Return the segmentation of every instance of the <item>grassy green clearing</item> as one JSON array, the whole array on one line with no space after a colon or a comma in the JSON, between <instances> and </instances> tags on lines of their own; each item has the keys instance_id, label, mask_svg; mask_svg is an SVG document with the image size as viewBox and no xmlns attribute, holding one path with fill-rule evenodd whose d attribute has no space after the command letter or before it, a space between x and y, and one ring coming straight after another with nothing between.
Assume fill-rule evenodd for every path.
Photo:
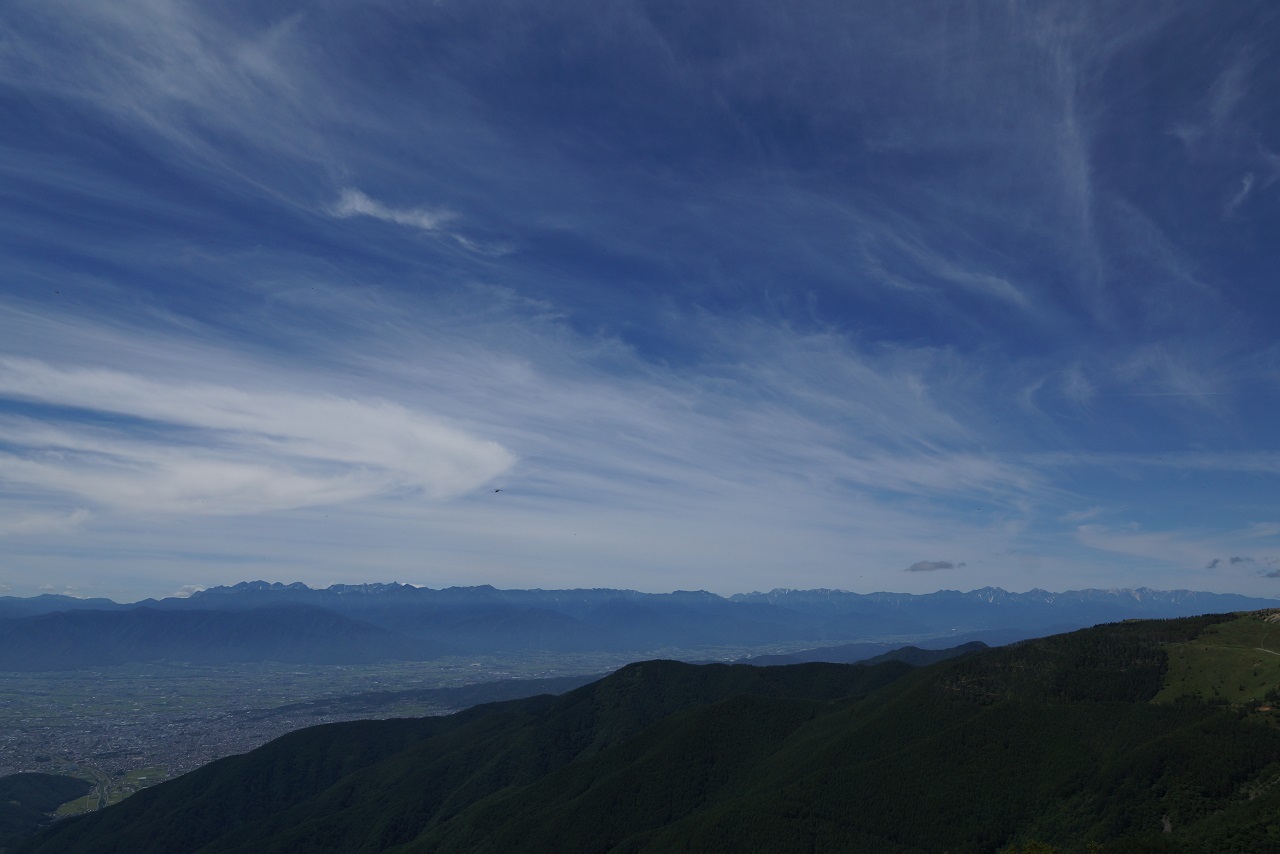
<instances>
[{"instance_id":1,"label":"grassy green clearing","mask_svg":"<svg viewBox=\"0 0 1280 854\"><path fill-rule=\"evenodd\" d=\"M56 812L59 817L63 817L82 814L93 811L97 809L99 795L96 788L92 791L83 797L70 801L60 806Z\"/></svg>"},{"instance_id":2,"label":"grassy green clearing","mask_svg":"<svg viewBox=\"0 0 1280 854\"><path fill-rule=\"evenodd\" d=\"M153 785L166 777L165 771L157 767L149 767L128 771L121 782L122 786L137 788Z\"/></svg>"},{"instance_id":3,"label":"grassy green clearing","mask_svg":"<svg viewBox=\"0 0 1280 854\"><path fill-rule=\"evenodd\" d=\"M116 804L140 790L165 780L168 776L164 769L152 766L130 770L122 774L109 775L99 769L82 766L71 774L94 784L94 789L85 795L62 804L57 810L58 816L69 816L92 812L105 806Z\"/></svg>"},{"instance_id":4,"label":"grassy green clearing","mask_svg":"<svg viewBox=\"0 0 1280 854\"><path fill-rule=\"evenodd\" d=\"M72 816L94 811L104 805L103 790L104 785L109 787L104 777L89 768L82 767L67 774L90 782L94 787L82 797L76 798L63 804L57 808L56 813L59 817Z\"/></svg>"},{"instance_id":5,"label":"grassy green clearing","mask_svg":"<svg viewBox=\"0 0 1280 854\"><path fill-rule=\"evenodd\" d=\"M1280 688L1280 622L1270 622L1268 611L1246 614L1235 620L1209 626L1192 641L1167 644L1168 666L1163 688L1155 698L1155 702L1171 702L1188 695L1208 700L1220 699L1234 705L1264 700L1268 692Z\"/></svg>"}]
</instances>

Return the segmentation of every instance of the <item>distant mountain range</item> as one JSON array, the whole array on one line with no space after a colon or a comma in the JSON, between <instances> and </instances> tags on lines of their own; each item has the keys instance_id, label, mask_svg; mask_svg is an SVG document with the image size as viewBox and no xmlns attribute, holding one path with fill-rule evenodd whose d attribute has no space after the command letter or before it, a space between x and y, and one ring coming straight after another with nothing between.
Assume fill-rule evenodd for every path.
<instances>
[{"instance_id":1,"label":"distant mountain range","mask_svg":"<svg viewBox=\"0 0 1280 854\"><path fill-rule=\"evenodd\" d=\"M723 597L700 590L657 594L615 589L501 590L488 586L429 589L400 584L335 585L325 589L259 581L203 590L191 596L122 604L108 600L46 595L29 598L0 597L0 670L56 670L162 658L203 661L271 660L320 663L360 663L383 659L424 660L444 655L529 650L629 653L728 646L749 647L785 643L872 643L863 659L912 641L923 648L950 646L970 640L998 643L1129 618L1172 617L1280 606L1280 600L1187 591L1117 590L1012 593L996 588L917 595L884 593L858 594L835 590L779 590Z\"/></svg>"},{"instance_id":2,"label":"distant mountain range","mask_svg":"<svg viewBox=\"0 0 1280 854\"><path fill-rule=\"evenodd\" d=\"M99 854L140 851L456 853L460 852L667 851L880 852L887 854L1074 852L1109 854L1276 851L1280 803L1280 727L1275 725L1280 664L1255 651L1273 641L1274 624L1260 614L1129 621L957 656L920 669L895 660L868 667L818 663L776 667L639 662L569 693L487 705L445 717L332 724L294 732L247 754L228 757L94 813L58 823L19 845L18 854Z\"/></svg>"},{"instance_id":3,"label":"distant mountain range","mask_svg":"<svg viewBox=\"0 0 1280 854\"><path fill-rule=\"evenodd\" d=\"M244 611L180 610L164 611L149 607L114 610L67 610L14 619L0 619L0 670L19 671L60 670L166 659L179 661L219 663L269 660L294 663L321 662L339 664L361 664L387 659L420 660L438 657L444 648L430 639L408 637L316 607L286 603Z\"/></svg>"}]
</instances>

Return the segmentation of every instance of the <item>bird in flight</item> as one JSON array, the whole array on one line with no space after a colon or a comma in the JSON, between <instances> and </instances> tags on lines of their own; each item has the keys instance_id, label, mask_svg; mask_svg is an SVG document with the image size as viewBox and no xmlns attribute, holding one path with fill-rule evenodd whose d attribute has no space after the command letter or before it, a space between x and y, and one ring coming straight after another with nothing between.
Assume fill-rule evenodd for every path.
<instances>
[{"instance_id":1,"label":"bird in flight","mask_svg":"<svg viewBox=\"0 0 1280 854\"><path fill-rule=\"evenodd\" d=\"M494 489L494 493L499 493L503 491L502 489L498 488L499 489Z\"/></svg>"}]
</instances>

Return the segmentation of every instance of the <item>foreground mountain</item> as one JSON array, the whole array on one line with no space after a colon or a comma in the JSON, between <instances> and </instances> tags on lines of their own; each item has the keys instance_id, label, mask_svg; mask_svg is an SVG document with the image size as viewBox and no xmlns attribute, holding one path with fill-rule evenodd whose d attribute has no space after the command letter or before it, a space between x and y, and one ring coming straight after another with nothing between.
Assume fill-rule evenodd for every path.
<instances>
[{"instance_id":1,"label":"foreground mountain","mask_svg":"<svg viewBox=\"0 0 1280 854\"><path fill-rule=\"evenodd\" d=\"M423 659L447 652L469 655L533 650L618 653L639 657L647 652L812 643L813 658L846 661L869 657L907 643L938 649L977 639L991 645L1133 617L1170 617L1280 606L1280 601L1185 591L1129 590L1009 593L996 588L922 595L781 590L722 597L703 591L648 594L625 590L501 590L488 586L436 590L399 584L335 585L325 589L260 581L207 589L189 597L146 601L129 605L56 596L0 599L0 645L34 652L0 654L0 670L10 661L25 662L21 669L64 669L118 661L149 660L153 650L168 650L166 657L179 660L192 647L168 641L208 631L215 639L236 622L230 615L243 615L244 623L226 643L213 643L199 660L214 660L211 650L226 650L227 661L262 660L329 662L366 661L380 658ZM305 644L300 639L326 618L342 642ZM91 636L93 641L57 643L51 613L99 615L62 618L68 638ZM881 646L819 653L817 645L852 642ZM282 616L289 608L296 609L296 620ZM120 626L119 632L89 626ZM262 637L259 648L249 640Z\"/></svg>"},{"instance_id":2,"label":"foreground mountain","mask_svg":"<svg viewBox=\"0 0 1280 854\"><path fill-rule=\"evenodd\" d=\"M766 654L738 659L735 663L771 666L812 662L843 663L877 662L903 648L904 644L885 642L858 642L853 643L807 649L789 653ZM920 651L948 651L963 647L966 653L974 643L979 647L998 646L1070 630L1075 627L1052 629L1012 629L975 632L923 640L909 646ZM932 663L947 656L910 663L914 664Z\"/></svg>"},{"instance_id":3,"label":"foreground mountain","mask_svg":"<svg viewBox=\"0 0 1280 854\"><path fill-rule=\"evenodd\" d=\"M892 661L904 662L914 667L921 667L970 653L982 651L990 647L980 641L973 641L953 648L943 649L923 649L913 646L899 648L868 659L863 664L874 665Z\"/></svg>"},{"instance_id":4,"label":"foreground mountain","mask_svg":"<svg viewBox=\"0 0 1280 854\"><path fill-rule=\"evenodd\" d=\"M255 709L234 713L235 718L246 721L282 718L294 719L303 714L321 715L326 714L373 717L382 713L389 707L411 702L448 709L464 709L483 704L547 694L559 695L602 678L602 674L498 680L451 687L364 692L302 701L264 709Z\"/></svg>"},{"instance_id":5,"label":"foreground mountain","mask_svg":"<svg viewBox=\"0 0 1280 854\"><path fill-rule=\"evenodd\" d=\"M1223 615L1166 621L1130 621L964 655L919 670L896 660L873 666L817 664L770 667L641 662L560 697L540 697L485 706L445 718L340 724L295 732L249 754L224 759L92 815L57 824L18 850L25 852L119 852L149 850L224 852L787 851L986 852L1035 839L1071 851L1263 852L1279 850L1280 733L1267 698L1280 696L1280 650L1267 654L1278 626L1259 615Z\"/></svg>"}]
</instances>

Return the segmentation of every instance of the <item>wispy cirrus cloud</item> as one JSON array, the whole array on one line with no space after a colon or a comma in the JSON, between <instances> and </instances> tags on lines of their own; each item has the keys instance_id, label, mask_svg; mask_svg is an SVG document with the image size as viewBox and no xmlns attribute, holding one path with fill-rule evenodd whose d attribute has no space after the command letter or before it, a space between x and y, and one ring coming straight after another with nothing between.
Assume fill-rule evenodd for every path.
<instances>
[{"instance_id":1,"label":"wispy cirrus cloud","mask_svg":"<svg viewBox=\"0 0 1280 854\"><path fill-rule=\"evenodd\" d=\"M1226 473L1280 474L1280 452L1262 451L1226 451L1212 452L1179 450L1141 453L1118 452L1113 453L1084 452L1035 454L1030 462L1037 466L1056 467L1107 468L1140 470L1145 469ZM1262 530L1271 530L1263 524Z\"/></svg>"},{"instance_id":2,"label":"wispy cirrus cloud","mask_svg":"<svg viewBox=\"0 0 1280 854\"><path fill-rule=\"evenodd\" d=\"M1080 405L1088 404L1096 397L1097 391L1095 384L1091 381L1082 367L1077 364L1069 367L1062 373L1061 380L1062 394L1068 399Z\"/></svg>"},{"instance_id":3,"label":"wispy cirrus cloud","mask_svg":"<svg viewBox=\"0 0 1280 854\"><path fill-rule=\"evenodd\" d=\"M56 336L77 359L121 367L87 368L11 356L0 363L0 397L20 405L0 419L0 479L55 500L82 502L100 512L93 536L128 541L129 519L141 514L185 518L186 542L163 549L198 550L199 530L220 530L219 517L273 518L274 534L251 537L257 558L225 557L233 572L260 561L305 560L314 570L361 554L318 547L353 518L378 535L379 548L410 559L414 542L444 550L470 541L459 560L557 573L569 584L586 583L574 566L616 564L622 552L675 569L728 558L763 582L777 562L801 549L819 564L852 546L872 565L903 565L923 512L937 512L950 500L980 500L992 514L1049 491L1034 470L986 452L964 409L949 401L932 374L951 375L945 354L898 352L868 356L838 338L706 317L700 327L724 343L718 359L694 373L655 369L617 342L568 336L564 319L543 305L516 300L505 306L488 292L445 311L408 310L399 298L344 299L326 309L342 314L350 340L326 354L327 376L291 365L268 365L247 350L190 337L139 336L96 320L50 325L31 344ZM956 550L973 550L987 520L934 519L938 541ZM287 530L296 550L286 555L272 542ZM479 488L490 481L504 486L500 497ZM422 412L433 400L442 408L439 418ZM432 319L420 324L396 324L409 316ZM39 317L27 317L26 329L41 328ZM831 431L833 417L853 428Z\"/></svg>"},{"instance_id":4,"label":"wispy cirrus cloud","mask_svg":"<svg viewBox=\"0 0 1280 854\"><path fill-rule=\"evenodd\" d=\"M875 269L890 285L909 288L926 287L932 290L937 288L958 289L969 294L1008 303L1023 309L1031 309L1031 301L1019 288L1006 277L969 265L958 264L922 244L908 231L901 229L894 231L881 228L875 242L864 238L863 247Z\"/></svg>"},{"instance_id":5,"label":"wispy cirrus cloud","mask_svg":"<svg viewBox=\"0 0 1280 854\"><path fill-rule=\"evenodd\" d=\"M413 229L447 239L468 252L483 256L498 257L513 251L511 245L502 241L466 235L458 226L459 215L449 209L417 207L398 208L389 206L370 197L358 189L342 188L338 201L328 208L329 215L339 219L365 217Z\"/></svg>"},{"instance_id":6,"label":"wispy cirrus cloud","mask_svg":"<svg viewBox=\"0 0 1280 854\"><path fill-rule=\"evenodd\" d=\"M439 232L443 226L456 218L455 214L444 209L408 208L399 209L390 207L372 199L357 189L344 187L338 201L330 209L333 216L340 218L363 216L418 229L428 232Z\"/></svg>"},{"instance_id":7,"label":"wispy cirrus cloud","mask_svg":"<svg viewBox=\"0 0 1280 854\"><path fill-rule=\"evenodd\" d=\"M123 0L106 6L82 0L52 0L48 3L15 3L9 23L15 35L0 54L0 77L29 91L51 93L78 101L181 149L185 160L246 177L248 173L212 137L230 133L240 142L316 162L326 159L326 147L315 131L317 118L330 113L332 102L316 74L299 29L301 16L287 16L256 25L176 0Z\"/></svg>"},{"instance_id":8,"label":"wispy cirrus cloud","mask_svg":"<svg viewBox=\"0 0 1280 854\"><path fill-rule=\"evenodd\" d=\"M1102 515L1108 512L1108 508L1100 506L1094 506L1082 510L1074 511L1070 511L1061 515L1059 519L1066 522L1073 523L1077 523L1084 522Z\"/></svg>"},{"instance_id":9,"label":"wispy cirrus cloud","mask_svg":"<svg viewBox=\"0 0 1280 854\"><path fill-rule=\"evenodd\" d=\"M1211 398L1226 391L1226 382L1214 376L1212 367L1195 363L1185 354L1165 345L1151 345L1134 351L1126 361L1117 367L1117 377L1131 389L1127 393L1135 395L1148 394L1182 398L1189 402L1204 406L1212 406Z\"/></svg>"},{"instance_id":10,"label":"wispy cirrus cloud","mask_svg":"<svg viewBox=\"0 0 1280 854\"><path fill-rule=\"evenodd\" d=\"M1233 584L1228 556L1266 553L1240 544L1239 518L1271 518L1262 481L1279 473L1270 433L1274 373L1269 247L1250 236L1250 217L1279 174L1252 48L1269 24L1201 32L1221 17L1207 4L1050 3L993 7L755 2L659 14L642 5L341 3L219 7L174 0L19 0L5 11L0 100L19 119L3 129L0 262L9 287L0 304L0 498L31 533L5 537L6 550L34 578L59 561L123 572L145 564L172 591L171 564L233 574L312 566L338 580L352 567L431 580L650 584L774 587L779 566L820 585L932 583L920 554L967 556L946 571L950 584L1027 581L1034 565L1105 577L1110 567L1159 574L1181 549L1200 574ZM1176 510L1198 500L1224 517L1174 537ZM1143 87L1131 86L1132 67L1152 70Z\"/></svg>"},{"instance_id":11,"label":"wispy cirrus cloud","mask_svg":"<svg viewBox=\"0 0 1280 854\"><path fill-rule=\"evenodd\" d=\"M1227 202L1224 208L1224 215L1231 216L1235 213L1251 194L1257 178L1253 172L1248 172L1241 178L1237 189Z\"/></svg>"}]
</instances>

